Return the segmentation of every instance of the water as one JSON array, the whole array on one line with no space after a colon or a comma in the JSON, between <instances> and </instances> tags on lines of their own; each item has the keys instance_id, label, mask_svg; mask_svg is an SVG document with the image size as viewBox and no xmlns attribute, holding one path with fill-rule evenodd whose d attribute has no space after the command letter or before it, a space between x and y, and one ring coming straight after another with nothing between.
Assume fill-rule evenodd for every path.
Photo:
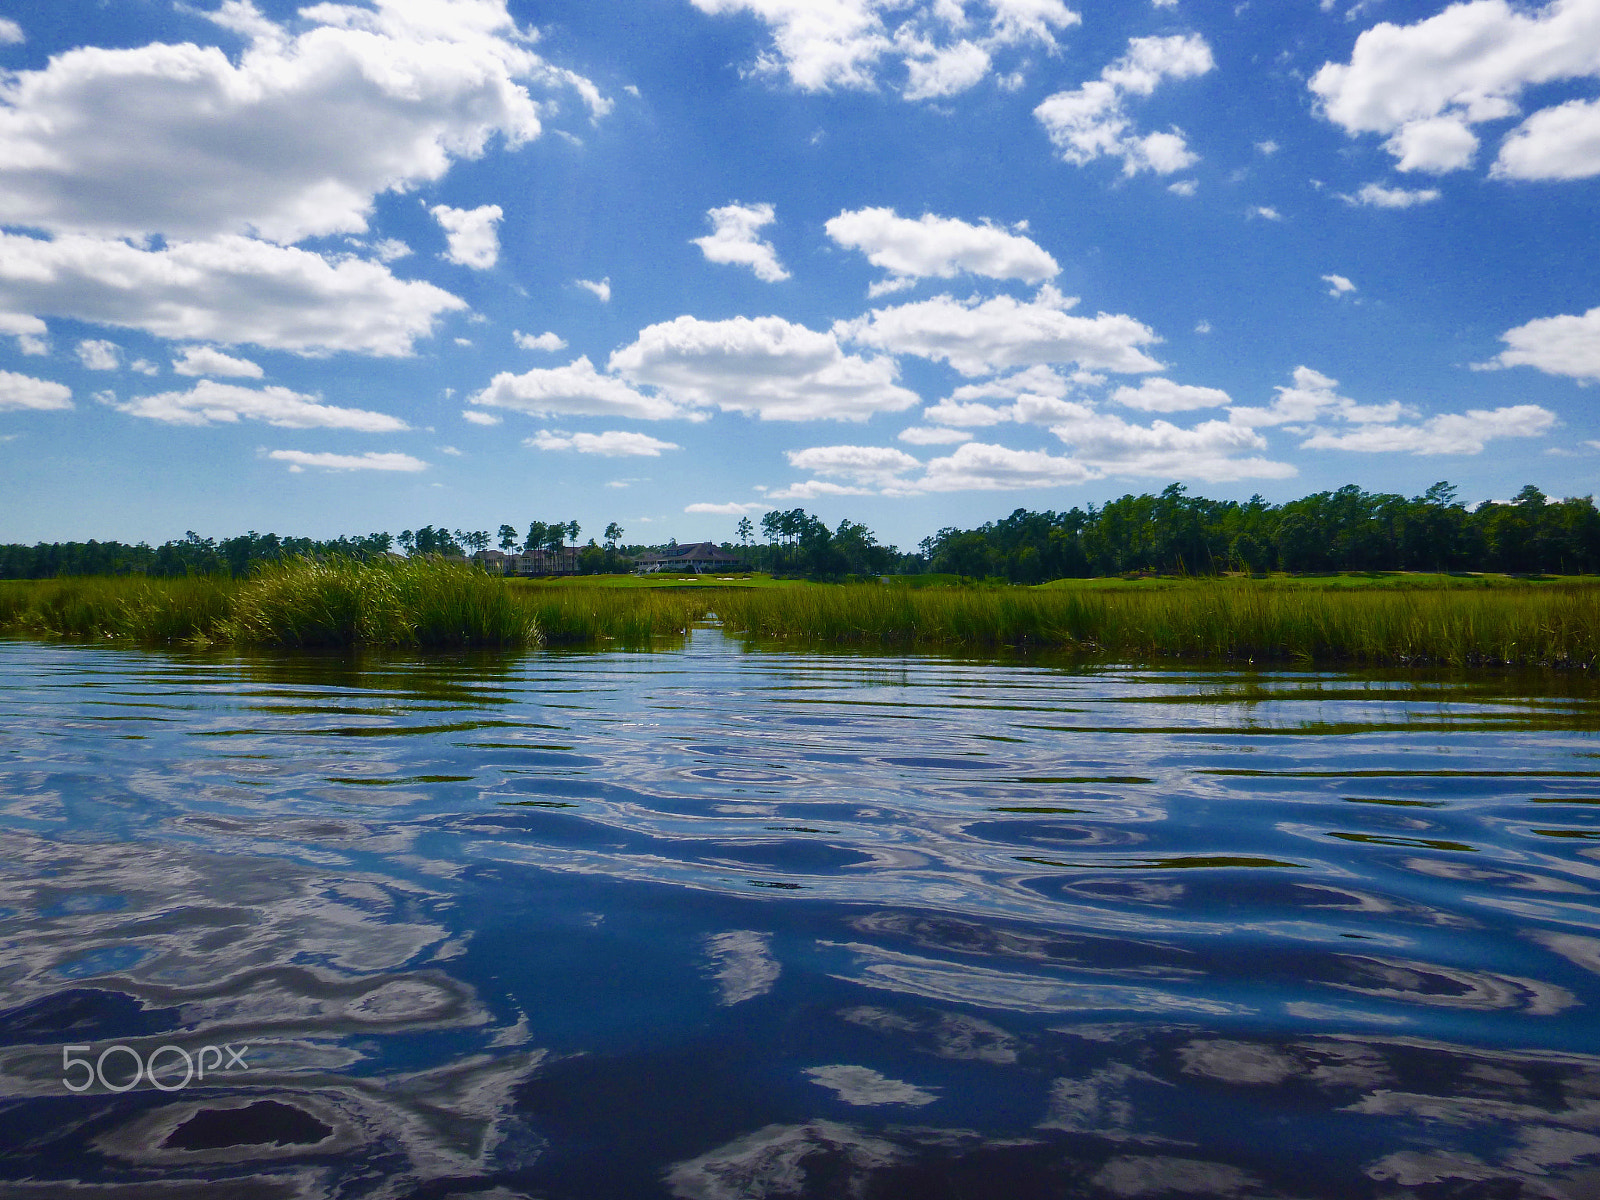
<instances>
[{"instance_id":1,"label":"water","mask_svg":"<svg viewBox=\"0 0 1600 1200\"><path fill-rule=\"evenodd\" d=\"M0 642L0 1196L60 1196L67 1182L102 1185L92 1196L991 1197L1597 1197L1600 1183L1600 698L1585 677L1392 675L1100 667L752 651L706 629L669 652L365 659L160 655L93 647ZM181 1050L209 1073L185 1078Z\"/></svg>"}]
</instances>

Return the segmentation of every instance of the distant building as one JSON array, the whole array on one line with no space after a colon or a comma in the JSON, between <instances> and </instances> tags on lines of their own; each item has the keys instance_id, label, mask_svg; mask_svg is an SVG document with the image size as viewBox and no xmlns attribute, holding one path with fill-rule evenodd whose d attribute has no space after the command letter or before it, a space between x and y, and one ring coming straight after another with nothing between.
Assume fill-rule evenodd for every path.
<instances>
[{"instance_id":1,"label":"distant building","mask_svg":"<svg viewBox=\"0 0 1600 1200\"><path fill-rule=\"evenodd\" d=\"M492 574L526 577L576 574L578 570L578 548L563 546L559 548L540 547L527 551L506 553L498 550L482 550L473 555L473 560Z\"/></svg>"},{"instance_id":2,"label":"distant building","mask_svg":"<svg viewBox=\"0 0 1600 1200\"><path fill-rule=\"evenodd\" d=\"M744 569L745 565L739 557L708 541L683 545L670 546L660 551L645 552L635 560L635 573L655 573L663 571L677 571L693 573L721 572Z\"/></svg>"}]
</instances>

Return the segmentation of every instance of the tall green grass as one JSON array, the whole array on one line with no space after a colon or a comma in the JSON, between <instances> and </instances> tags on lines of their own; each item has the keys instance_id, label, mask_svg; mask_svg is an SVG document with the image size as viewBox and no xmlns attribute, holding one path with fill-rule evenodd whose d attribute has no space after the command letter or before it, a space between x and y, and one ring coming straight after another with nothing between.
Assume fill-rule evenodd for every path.
<instances>
[{"instance_id":1,"label":"tall green grass","mask_svg":"<svg viewBox=\"0 0 1600 1200\"><path fill-rule=\"evenodd\" d=\"M625 645L643 644L658 635L679 634L706 613L706 603L697 597L665 593L635 595L594 589L541 593L519 588L464 564L421 558L378 562L291 560L266 567L248 580L211 579L78 578L0 585L0 632L73 639L112 638L148 643L207 642L290 648L385 647L447 648L512 647L613 641Z\"/></svg>"},{"instance_id":2,"label":"tall green grass","mask_svg":"<svg viewBox=\"0 0 1600 1200\"><path fill-rule=\"evenodd\" d=\"M715 605L727 628L761 638L914 648L1061 648L1136 658L1173 657L1379 664L1427 663L1460 666L1496 664L1594 665L1600 656L1600 587L1554 590L1322 591L1261 588L1248 580L1196 580L1179 587L1150 591L982 590L903 590L868 586L722 594Z\"/></svg>"}]
</instances>

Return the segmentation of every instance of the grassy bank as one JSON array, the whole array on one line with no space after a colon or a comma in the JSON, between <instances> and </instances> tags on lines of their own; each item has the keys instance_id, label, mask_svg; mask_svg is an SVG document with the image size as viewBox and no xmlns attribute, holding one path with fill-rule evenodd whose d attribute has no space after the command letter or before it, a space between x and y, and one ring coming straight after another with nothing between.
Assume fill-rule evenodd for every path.
<instances>
[{"instance_id":1,"label":"grassy bank","mask_svg":"<svg viewBox=\"0 0 1600 1200\"><path fill-rule=\"evenodd\" d=\"M537 645L645 645L654 636L678 633L713 608L730 632L804 643L915 649L1066 649L1133 659L1173 657L1319 663L1594 666L1600 659L1600 584L1582 581L1548 585L1508 580L1489 586L1428 585L1414 576L1403 586L1300 586L1297 580L1226 579L1075 581L1043 587L887 587L875 584L697 588L549 586L489 577L470 567L429 558L374 563L293 561L268 568L249 580L86 578L0 584L0 632L60 638L113 638L148 644L202 642L281 647L515 647Z\"/></svg>"},{"instance_id":2,"label":"grassy bank","mask_svg":"<svg viewBox=\"0 0 1600 1200\"><path fill-rule=\"evenodd\" d=\"M664 592L643 594L591 589L534 590L517 588L468 566L429 558L359 564L345 559L324 563L296 559L266 568L248 580L211 579L78 578L0 584L0 632L71 639L112 638L148 644L203 642L292 648L383 647L504 647L600 643L642 644L654 635L678 633L704 614L706 605L696 597Z\"/></svg>"},{"instance_id":3,"label":"grassy bank","mask_svg":"<svg viewBox=\"0 0 1600 1200\"><path fill-rule=\"evenodd\" d=\"M1142 589L1041 588L917 590L865 586L723 593L712 602L727 629L762 638L912 648L1062 648L1134 658L1173 657L1370 664L1426 663L1459 666L1498 664L1592 666L1600 656L1600 587L1397 590L1270 587L1249 579L1189 580L1178 586Z\"/></svg>"}]
</instances>

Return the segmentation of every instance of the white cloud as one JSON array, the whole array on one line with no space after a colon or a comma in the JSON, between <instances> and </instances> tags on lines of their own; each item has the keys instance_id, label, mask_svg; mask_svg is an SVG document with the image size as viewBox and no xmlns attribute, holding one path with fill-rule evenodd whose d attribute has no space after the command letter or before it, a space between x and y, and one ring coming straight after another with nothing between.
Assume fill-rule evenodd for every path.
<instances>
[{"instance_id":1,"label":"white cloud","mask_svg":"<svg viewBox=\"0 0 1600 1200\"><path fill-rule=\"evenodd\" d=\"M1534 113L1506 137L1491 173L1497 177L1530 180L1570 180L1600 175L1600 101L1579 101L1575 100Z\"/></svg>"},{"instance_id":2,"label":"white cloud","mask_svg":"<svg viewBox=\"0 0 1600 1200\"><path fill-rule=\"evenodd\" d=\"M173 369L177 374L185 376L212 376L262 378L264 374L263 370L256 362L225 354L211 347L190 345L181 348L180 357L173 361Z\"/></svg>"},{"instance_id":3,"label":"white cloud","mask_svg":"<svg viewBox=\"0 0 1600 1200\"><path fill-rule=\"evenodd\" d=\"M76 355L82 365L88 369L102 371L117 370L120 366L120 348L114 343L104 340L84 340L79 342L76 348Z\"/></svg>"},{"instance_id":4,"label":"white cloud","mask_svg":"<svg viewBox=\"0 0 1600 1200\"><path fill-rule=\"evenodd\" d=\"M378 412L327 405L318 398L281 387L251 388L201 379L189 392L166 392L112 404L119 412L172 424L203 425L253 419L284 428L338 428L374 432L392 432L410 428L400 419Z\"/></svg>"},{"instance_id":5,"label":"white cloud","mask_svg":"<svg viewBox=\"0 0 1600 1200\"><path fill-rule=\"evenodd\" d=\"M1026 394L1060 397L1066 395L1073 383L1086 386L1103 383L1105 378L1085 371L1074 372L1070 380L1048 366L1037 365L978 383L962 385L954 390L949 399L954 402L978 401L996 398L1013 399Z\"/></svg>"},{"instance_id":6,"label":"white cloud","mask_svg":"<svg viewBox=\"0 0 1600 1200\"><path fill-rule=\"evenodd\" d=\"M1396 169L1404 172L1419 171L1435 174L1442 174L1470 166L1480 143L1464 120L1457 117L1437 117L1409 122L1385 142L1385 147L1396 159Z\"/></svg>"},{"instance_id":7,"label":"white cloud","mask_svg":"<svg viewBox=\"0 0 1600 1200\"><path fill-rule=\"evenodd\" d=\"M915 279L929 277L950 278L963 271L993 279L1014 279L1037 284L1056 276L1060 269L1054 258L1030 239L988 223L977 225L927 214L915 220L898 216L893 208L870 208L843 212L826 222L826 232L836 244L865 252L869 262L891 273L889 279L873 288L877 294L907 286Z\"/></svg>"},{"instance_id":8,"label":"white cloud","mask_svg":"<svg viewBox=\"0 0 1600 1200\"><path fill-rule=\"evenodd\" d=\"M893 64L904 67L905 78L894 86L905 99L915 100L949 96L971 88L989 74L995 53L1030 45L1054 52L1056 33L1079 23L1080 17L1060 0L989 0L987 18L969 12L959 0L691 0L700 11L712 15L749 13L768 25L772 43L755 58L754 73L786 76L791 84L807 92L840 89L873 90L879 85L881 68Z\"/></svg>"},{"instance_id":9,"label":"white cloud","mask_svg":"<svg viewBox=\"0 0 1600 1200\"><path fill-rule=\"evenodd\" d=\"M1203 319L1198 321L1194 329L1195 334L1208 334L1212 332L1212 327L1209 321Z\"/></svg>"},{"instance_id":10,"label":"white cloud","mask_svg":"<svg viewBox=\"0 0 1600 1200\"><path fill-rule=\"evenodd\" d=\"M73 408L71 389L63 385L0 369L0 411L15 410L61 410Z\"/></svg>"},{"instance_id":11,"label":"white cloud","mask_svg":"<svg viewBox=\"0 0 1600 1200\"><path fill-rule=\"evenodd\" d=\"M500 248L496 229L504 214L499 205L487 205L468 210L455 208L440 204L428 210L446 233L448 246L444 256L447 260L472 269L481 270L492 268L497 263Z\"/></svg>"},{"instance_id":12,"label":"white cloud","mask_svg":"<svg viewBox=\"0 0 1600 1200\"><path fill-rule=\"evenodd\" d=\"M35 356L49 353L49 343L45 336L48 332L46 324L37 317L26 314L0 311L0 336L14 336L17 340L18 351L24 355Z\"/></svg>"},{"instance_id":13,"label":"white cloud","mask_svg":"<svg viewBox=\"0 0 1600 1200\"><path fill-rule=\"evenodd\" d=\"M1351 134L1374 133L1388 135L1387 147L1402 169L1444 173L1470 164L1478 142L1470 127L1516 115L1518 99L1526 89L1562 81L1600 76L1600 6L1592 0L1557 0L1537 10L1517 9L1504 0L1473 0L1453 4L1430 18L1403 27L1385 21L1359 35L1348 63L1326 63L1309 82L1327 117ZM1493 172L1513 178L1578 178L1600 173L1600 152L1585 156L1582 149L1594 139L1593 116L1581 105L1538 111L1505 141Z\"/></svg>"},{"instance_id":14,"label":"white cloud","mask_svg":"<svg viewBox=\"0 0 1600 1200\"><path fill-rule=\"evenodd\" d=\"M1532 320L1501 335L1509 347L1494 360L1494 365L1509 367L1527 365L1549 374L1566 376L1582 380L1600 380L1600 306L1579 315L1563 315Z\"/></svg>"},{"instance_id":15,"label":"white cloud","mask_svg":"<svg viewBox=\"0 0 1600 1200\"><path fill-rule=\"evenodd\" d=\"M947 295L897 307L873 310L868 316L834 326L842 338L895 353L946 361L960 373L971 376L1036 364L1076 362L1090 369L1135 373L1159 370L1161 365L1138 348L1160 340L1151 329L1129 316L1100 313L1093 318L1068 315L1067 310L1078 302L1045 284L1032 301L1022 302L1007 296L963 303Z\"/></svg>"},{"instance_id":16,"label":"white cloud","mask_svg":"<svg viewBox=\"0 0 1600 1200\"><path fill-rule=\"evenodd\" d=\"M681 315L672 321L650 326L640 332L636 341L610 355L609 370L634 384L654 386L684 406L713 407L757 415L766 420L864 420L877 412L899 412L918 402L918 395L896 384L897 370L892 357L870 359L844 354L834 333L815 331L775 316L711 321Z\"/></svg>"},{"instance_id":17,"label":"white cloud","mask_svg":"<svg viewBox=\"0 0 1600 1200\"><path fill-rule=\"evenodd\" d=\"M1082 483L1097 477L1097 473L1082 463L1040 451L1013 450L1003 446L969 441L946 457L932 460L915 486L922 491L1002 490L1025 488L1054 487Z\"/></svg>"},{"instance_id":18,"label":"white cloud","mask_svg":"<svg viewBox=\"0 0 1600 1200\"><path fill-rule=\"evenodd\" d=\"M758 236L758 231L775 220L775 208L771 203L741 204L736 202L707 211L714 230L712 234L692 240L710 262L748 267L760 279L767 282L777 282L791 277L779 261L774 246Z\"/></svg>"},{"instance_id":19,"label":"white cloud","mask_svg":"<svg viewBox=\"0 0 1600 1200\"><path fill-rule=\"evenodd\" d=\"M381 261L386 263L406 257L413 253L412 249L404 242L393 238L385 238L374 242L370 248L375 256Z\"/></svg>"},{"instance_id":20,"label":"white cloud","mask_svg":"<svg viewBox=\"0 0 1600 1200\"><path fill-rule=\"evenodd\" d=\"M737 516L767 509L771 506L764 502L751 502L747 503L733 502L720 503L698 502L685 506L684 513ZM613 486L626 486L624 483Z\"/></svg>"},{"instance_id":21,"label":"white cloud","mask_svg":"<svg viewBox=\"0 0 1600 1200\"><path fill-rule=\"evenodd\" d=\"M1247 210L1247 216L1280 223L1284 218L1276 209L1270 206L1253 206Z\"/></svg>"},{"instance_id":22,"label":"white cloud","mask_svg":"<svg viewBox=\"0 0 1600 1200\"><path fill-rule=\"evenodd\" d=\"M1074 458L1102 474L1150 476L1224 482L1250 478L1289 478L1296 473L1294 466L1251 455L1267 447L1265 439L1248 427L1222 420L1207 421L1189 430L1158 419L1149 426L1134 425L1110 414L1089 414L1052 427L1053 434L1075 449Z\"/></svg>"},{"instance_id":23,"label":"white cloud","mask_svg":"<svg viewBox=\"0 0 1600 1200\"><path fill-rule=\"evenodd\" d=\"M612 294L608 276L599 281L580 279L574 281L575 285L589 291L602 303L609 303Z\"/></svg>"},{"instance_id":24,"label":"white cloud","mask_svg":"<svg viewBox=\"0 0 1600 1200\"><path fill-rule=\"evenodd\" d=\"M1194 179L1187 179L1178 181L1168 185L1168 190L1173 193L1187 198L1196 195L1199 186Z\"/></svg>"},{"instance_id":25,"label":"white cloud","mask_svg":"<svg viewBox=\"0 0 1600 1200\"><path fill-rule=\"evenodd\" d=\"M622 379L598 373L585 355L564 367L531 370L518 376L505 371L496 375L485 389L469 398L470 404L504 408L544 417L561 415L622 417L655 420L685 415L680 406L667 398L640 393Z\"/></svg>"},{"instance_id":26,"label":"white cloud","mask_svg":"<svg viewBox=\"0 0 1600 1200\"><path fill-rule=\"evenodd\" d=\"M623 431L607 431L599 434L581 433L571 434L540 429L533 437L523 440L525 445L545 451L567 450L609 457L640 456L658 457L663 450L682 449L679 445L640 433Z\"/></svg>"},{"instance_id":27,"label":"white cloud","mask_svg":"<svg viewBox=\"0 0 1600 1200\"><path fill-rule=\"evenodd\" d=\"M26 39L22 28L16 21L6 18L0 18L0 45L12 45L24 43Z\"/></svg>"},{"instance_id":28,"label":"white cloud","mask_svg":"<svg viewBox=\"0 0 1600 1200\"><path fill-rule=\"evenodd\" d=\"M840 477L861 485L884 484L921 464L915 457L893 448L849 445L814 447L785 453L791 467L820 475Z\"/></svg>"},{"instance_id":29,"label":"white cloud","mask_svg":"<svg viewBox=\"0 0 1600 1200\"><path fill-rule=\"evenodd\" d=\"M1463 414L1441 414L1415 425L1387 424L1366 425L1349 432L1317 431L1300 444L1306 449L1332 449L1367 452L1406 452L1417 455L1481 453L1488 441L1499 438L1539 436L1556 424L1555 414L1537 405L1518 405L1487 410L1469 410Z\"/></svg>"},{"instance_id":30,"label":"white cloud","mask_svg":"<svg viewBox=\"0 0 1600 1200\"><path fill-rule=\"evenodd\" d=\"M1013 408L979 403L964 403L951 400L945 400L925 408L922 415L925 421L935 422L950 426L973 427L984 427L998 424L1015 419Z\"/></svg>"},{"instance_id":31,"label":"white cloud","mask_svg":"<svg viewBox=\"0 0 1600 1200\"><path fill-rule=\"evenodd\" d=\"M899 439L913 445L934 445L959 443L973 440L973 435L962 430L938 426L913 426L905 429L898 435Z\"/></svg>"},{"instance_id":32,"label":"white cloud","mask_svg":"<svg viewBox=\"0 0 1600 1200\"><path fill-rule=\"evenodd\" d=\"M533 351L555 352L565 348L568 342L553 332L547 332L537 335L524 334L520 331L513 331L513 341L521 349Z\"/></svg>"},{"instance_id":33,"label":"white cloud","mask_svg":"<svg viewBox=\"0 0 1600 1200\"><path fill-rule=\"evenodd\" d=\"M1139 136L1124 106L1128 95L1149 96L1163 79L1189 79L1205 74L1215 67L1209 45L1197 34L1129 39L1127 54L1106 67L1098 80L1090 81L1074 91L1062 91L1049 96L1033 110L1064 160L1082 166L1104 155L1121 158L1125 176L1147 170L1164 175L1181 171L1199 160L1189 151L1180 130Z\"/></svg>"},{"instance_id":34,"label":"white cloud","mask_svg":"<svg viewBox=\"0 0 1600 1200\"><path fill-rule=\"evenodd\" d=\"M874 489L859 486L840 484L825 480L808 480L792 484L780 489L767 491L767 500L812 500L823 497L853 496L874 495Z\"/></svg>"},{"instance_id":35,"label":"white cloud","mask_svg":"<svg viewBox=\"0 0 1600 1200\"><path fill-rule=\"evenodd\" d=\"M503 418L495 414L468 409L462 412L462 416L467 422L483 426L495 426L503 423Z\"/></svg>"},{"instance_id":36,"label":"white cloud","mask_svg":"<svg viewBox=\"0 0 1600 1200\"><path fill-rule=\"evenodd\" d=\"M1336 274L1326 274L1321 277L1323 282L1330 284L1328 294L1336 298L1358 290L1355 284L1346 277Z\"/></svg>"},{"instance_id":37,"label":"white cloud","mask_svg":"<svg viewBox=\"0 0 1600 1200\"><path fill-rule=\"evenodd\" d=\"M1274 141L1270 139L1255 143L1255 149L1264 156L1270 156L1276 153L1281 147Z\"/></svg>"},{"instance_id":38,"label":"white cloud","mask_svg":"<svg viewBox=\"0 0 1600 1200\"><path fill-rule=\"evenodd\" d=\"M1131 408L1152 412L1177 412L1229 404L1232 398L1223 390L1198 386L1177 384L1164 378L1145 378L1137 389L1127 386L1119 387L1112 395L1113 401Z\"/></svg>"},{"instance_id":39,"label":"white cloud","mask_svg":"<svg viewBox=\"0 0 1600 1200\"><path fill-rule=\"evenodd\" d=\"M414 472L426 470L428 463L406 454L395 452L369 452L359 455L308 452L292 450L273 450L266 455L269 459L290 463L289 471L297 473L311 467L334 471L369 470L397 472Z\"/></svg>"},{"instance_id":40,"label":"white cloud","mask_svg":"<svg viewBox=\"0 0 1600 1200\"><path fill-rule=\"evenodd\" d=\"M1363 405L1336 393L1337 381L1305 366L1299 366L1292 373L1293 385L1277 388L1278 397L1267 407L1234 406L1229 409L1230 420L1235 424L1252 428L1304 424L1329 417L1360 424L1395 422L1408 412L1398 401L1380 405Z\"/></svg>"},{"instance_id":41,"label":"white cloud","mask_svg":"<svg viewBox=\"0 0 1600 1200\"><path fill-rule=\"evenodd\" d=\"M589 81L547 65L530 49L501 0L376 0L373 8L321 3L300 10L301 32L292 36L246 3L227 4L212 18L246 37L248 45L235 61L217 47L156 44L123 49L81 48L55 55L43 69L19 72L8 81L0 123L0 223L121 238L157 233L172 239L206 239L222 234L251 234L287 244L310 236L365 232L375 195L439 179L456 159L481 156L492 137L514 146L540 135L539 107L525 84L574 89L603 105Z\"/></svg>"},{"instance_id":42,"label":"white cloud","mask_svg":"<svg viewBox=\"0 0 1600 1200\"><path fill-rule=\"evenodd\" d=\"M1352 205L1402 209L1433 202L1440 198L1441 193L1435 189L1419 189L1413 190L1385 187L1375 183L1365 184L1355 195L1340 195L1341 199Z\"/></svg>"},{"instance_id":43,"label":"white cloud","mask_svg":"<svg viewBox=\"0 0 1600 1200\"><path fill-rule=\"evenodd\" d=\"M305 354L345 351L383 356L409 355L417 338L429 335L439 314L467 307L460 299L426 282L397 280L383 265L354 258L331 261L317 254L241 237L175 244L159 250L144 250L122 241L69 235L47 240L0 232L0 310L45 314L148 332L162 338L234 344L248 343Z\"/></svg>"}]
</instances>

